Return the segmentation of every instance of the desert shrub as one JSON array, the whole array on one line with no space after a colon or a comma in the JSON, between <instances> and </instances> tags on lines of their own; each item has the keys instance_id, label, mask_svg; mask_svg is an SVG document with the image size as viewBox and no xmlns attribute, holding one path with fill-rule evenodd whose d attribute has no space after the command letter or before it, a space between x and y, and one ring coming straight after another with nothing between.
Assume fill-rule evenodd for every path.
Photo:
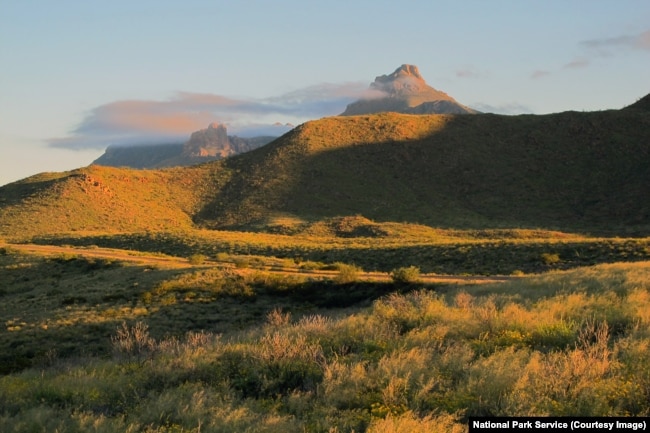
<instances>
[{"instance_id":1,"label":"desert shrub","mask_svg":"<svg viewBox=\"0 0 650 433\"><path fill-rule=\"evenodd\" d=\"M275 327L281 327L287 325L291 322L291 312L283 313L282 308L276 308L267 314L267 322L270 326Z\"/></svg>"},{"instance_id":2,"label":"desert shrub","mask_svg":"<svg viewBox=\"0 0 650 433\"><path fill-rule=\"evenodd\" d=\"M249 268L251 264L250 260L246 258L239 257L234 259L234 263L236 268L245 269L245 268Z\"/></svg>"},{"instance_id":3,"label":"desert shrub","mask_svg":"<svg viewBox=\"0 0 650 433\"><path fill-rule=\"evenodd\" d=\"M336 276L335 281L340 284L343 284L355 282L358 278L359 274L362 270L361 268L355 265L347 264L339 262L334 264L338 271L338 275Z\"/></svg>"},{"instance_id":4,"label":"desert shrub","mask_svg":"<svg viewBox=\"0 0 650 433\"><path fill-rule=\"evenodd\" d=\"M116 333L111 339L114 351L119 354L130 357L143 358L153 354L156 348L156 343L154 339L149 336L148 325L140 321L130 327L124 322L117 328Z\"/></svg>"},{"instance_id":5,"label":"desert shrub","mask_svg":"<svg viewBox=\"0 0 650 433\"><path fill-rule=\"evenodd\" d=\"M207 258L205 255L201 254L194 254L188 257L188 259L189 263L193 265L199 265L204 264Z\"/></svg>"},{"instance_id":6,"label":"desert shrub","mask_svg":"<svg viewBox=\"0 0 650 433\"><path fill-rule=\"evenodd\" d=\"M218 261L222 262L227 261L230 259L230 254L229 254L225 252L220 252L215 255L215 259Z\"/></svg>"},{"instance_id":7,"label":"desert shrub","mask_svg":"<svg viewBox=\"0 0 650 433\"><path fill-rule=\"evenodd\" d=\"M420 269L414 265L409 267L402 267L392 270L390 274L392 279L396 283L403 283L408 284L417 283L420 278Z\"/></svg>"},{"instance_id":8,"label":"desert shrub","mask_svg":"<svg viewBox=\"0 0 650 433\"><path fill-rule=\"evenodd\" d=\"M324 263L320 262L309 261L305 261L300 264L299 268L305 270L318 270L322 269L326 266Z\"/></svg>"},{"instance_id":9,"label":"desert shrub","mask_svg":"<svg viewBox=\"0 0 650 433\"><path fill-rule=\"evenodd\" d=\"M541 256L541 260L544 264L549 265L558 264L561 260L559 254L555 253L542 253Z\"/></svg>"},{"instance_id":10,"label":"desert shrub","mask_svg":"<svg viewBox=\"0 0 650 433\"><path fill-rule=\"evenodd\" d=\"M426 302L425 298L427 295L423 293L417 293L412 295L404 296L396 294L392 294L374 304L373 313L383 321L393 327L399 334L403 334L419 325L423 319L423 309L421 308Z\"/></svg>"}]
</instances>

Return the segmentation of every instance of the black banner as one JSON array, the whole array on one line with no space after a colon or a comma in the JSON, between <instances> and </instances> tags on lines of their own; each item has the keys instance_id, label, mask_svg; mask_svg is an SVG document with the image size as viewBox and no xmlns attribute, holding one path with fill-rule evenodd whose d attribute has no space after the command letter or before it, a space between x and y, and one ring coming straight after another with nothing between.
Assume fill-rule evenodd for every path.
<instances>
[{"instance_id":1,"label":"black banner","mask_svg":"<svg viewBox=\"0 0 650 433\"><path fill-rule=\"evenodd\" d=\"M554 432L567 431L600 433L601 432L617 432L615 433L646 431L650 426L650 417L469 417L469 433L528 432Z\"/></svg>"}]
</instances>

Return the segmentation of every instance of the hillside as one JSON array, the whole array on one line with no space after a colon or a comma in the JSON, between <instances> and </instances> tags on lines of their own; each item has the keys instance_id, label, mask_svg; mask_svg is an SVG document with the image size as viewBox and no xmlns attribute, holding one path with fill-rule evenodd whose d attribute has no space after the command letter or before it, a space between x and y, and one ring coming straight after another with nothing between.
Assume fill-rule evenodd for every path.
<instances>
[{"instance_id":1,"label":"hillside","mask_svg":"<svg viewBox=\"0 0 650 433\"><path fill-rule=\"evenodd\" d=\"M210 228L281 229L299 231L324 218L358 214L380 223L389 221L416 223L437 227L462 228L493 228L514 227L556 229L614 235L641 235L650 233L650 206L648 202L650 179L650 113L639 108L588 113L569 112L540 116L531 115L507 116L482 114L470 116L385 114L326 118L304 124L266 146L238 156L198 166L157 171L137 171L93 166L67 173L38 175L0 188L0 234L41 233L76 230L104 230L111 231L188 228L194 225Z\"/></svg>"},{"instance_id":2,"label":"hillside","mask_svg":"<svg viewBox=\"0 0 650 433\"><path fill-rule=\"evenodd\" d=\"M218 185L218 180L207 181L208 172L200 166L160 171L136 170L94 166L63 173L44 173L4 186L0 190L0 233L7 235L38 235L74 231L116 232L136 230L163 229L167 230L186 229L192 226L192 216L212 191L212 185Z\"/></svg>"},{"instance_id":3,"label":"hillside","mask_svg":"<svg viewBox=\"0 0 650 433\"><path fill-rule=\"evenodd\" d=\"M241 158L227 160L225 165L247 175L234 178L202 212L202 220L218 226L262 222L275 212L309 220L332 216L361 214L376 221L416 222L432 226L464 228L495 227L537 227L615 233L625 229L647 233L650 226L650 208L647 201L640 198L649 196L650 167L647 163L650 150L650 113L622 110L590 113L569 112L542 116L527 115L515 116L482 115L468 116L437 115L421 116L394 114L329 118L305 124L266 147Z\"/></svg>"}]
</instances>

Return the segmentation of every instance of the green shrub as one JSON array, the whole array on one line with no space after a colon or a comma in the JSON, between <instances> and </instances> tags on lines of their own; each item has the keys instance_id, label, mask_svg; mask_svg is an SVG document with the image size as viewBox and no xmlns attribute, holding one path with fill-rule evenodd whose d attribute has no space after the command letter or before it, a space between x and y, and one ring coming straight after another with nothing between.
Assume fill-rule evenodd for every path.
<instances>
[{"instance_id":1,"label":"green shrub","mask_svg":"<svg viewBox=\"0 0 650 433\"><path fill-rule=\"evenodd\" d=\"M392 279L396 283L417 283L420 278L420 269L414 265L409 267L402 267L392 270L390 274Z\"/></svg>"}]
</instances>

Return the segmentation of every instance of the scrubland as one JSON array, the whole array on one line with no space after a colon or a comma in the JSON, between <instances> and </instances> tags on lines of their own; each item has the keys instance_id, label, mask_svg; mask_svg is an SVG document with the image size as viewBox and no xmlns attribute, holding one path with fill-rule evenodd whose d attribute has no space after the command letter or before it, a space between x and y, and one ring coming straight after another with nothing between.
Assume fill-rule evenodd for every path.
<instances>
[{"instance_id":1,"label":"scrubland","mask_svg":"<svg viewBox=\"0 0 650 433\"><path fill-rule=\"evenodd\" d=\"M8 431L283 432L387 432L466 431L466 418L473 415L642 415L650 413L650 364L646 361L650 343L650 262L606 264L527 275L508 282L478 285L443 285L394 280L388 284L355 280L310 280L298 274L276 275L256 269L251 257L239 267L252 267L248 277L202 262L180 270L72 256L44 256L19 254L6 246L1 257L3 316L7 318L1 337L4 370L0 382L0 422Z\"/></svg>"}]
</instances>

